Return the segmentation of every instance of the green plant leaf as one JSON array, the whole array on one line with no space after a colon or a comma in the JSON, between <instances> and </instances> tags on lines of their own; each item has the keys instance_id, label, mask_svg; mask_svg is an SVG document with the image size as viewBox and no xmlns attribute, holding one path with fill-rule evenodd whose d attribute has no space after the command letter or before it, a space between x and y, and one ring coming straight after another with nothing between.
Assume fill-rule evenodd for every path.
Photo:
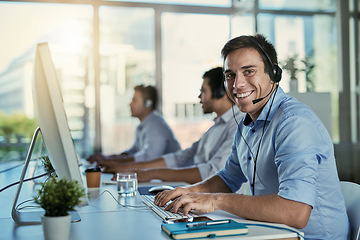
<instances>
[{"instance_id":1,"label":"green plant leaf","mask_svg":"<svg viewBox=\"0 0 360 240\"><path fill-rule=\"evenodd\" d=\"M85 191L81 185L77 181L64 179L59 179L54 176L46 182L41 184L42 188L38 192L38 196L34 198L35 202L39 204L45 211L45 216L63 216L67 215L69 211L74 210L75 207L80 204L81 198L85 196Z\"/></svg>"}]
</instances>

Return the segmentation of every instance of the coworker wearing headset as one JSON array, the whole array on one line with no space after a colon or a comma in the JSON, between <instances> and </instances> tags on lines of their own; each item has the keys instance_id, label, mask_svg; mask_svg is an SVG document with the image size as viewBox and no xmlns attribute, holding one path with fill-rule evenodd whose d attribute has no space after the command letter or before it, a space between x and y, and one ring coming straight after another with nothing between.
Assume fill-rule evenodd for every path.
<instances>
[{"instance_id":1,"label":"coworker wearing headset","mask_svg":"<svg viewBox=\"0 0 360 240\"><path fill-rule=\"evenodd\" d=\"M306 239L348 239L349 233L349 223L337 173L332 140L323 124L310 108L286 94L278 85L281 78L281 69L277 64L277 55L273 45L262 36L258 34L254 36L241 36L228 41L222 49L222 54L224 61L225 84L230 98L234 101L241 111L248 114L240 121L230 155L227 160L225 167L212 177L199 183L186 187L159 193L155 198L155 204L163 206L170 200L174 200L165 208L177 212L180 206L186 214L191 209L203 212L209 212L220 209L245 218L267 222L281 223L299 229L304 232ZM252 195L234 194L244 182L249 182L252 187Z\"/></svg>"},{"instance_id":2,"label":"coworker wearing headset","mask_svg":"<svg viewBox=\"0 0 360 240\"><path fill-rule=\"evenodd\" d=\"M130 170L137 172L138 181L149 181L152 179L159 179L165 181L181 181L191 183L198 182L213 175L223 167L230 152L237 126L233 118L234 116L239 119L244 115L240 112L238 108L234 106L226 94L223 83L224 79L223 71L222 67L217 67L203 73L203 81L199 97L204 113L216 113L216 117L214 120L214 125L206 131L204 135L197 141L192 144L189 148L172 153L166 154L156 159L150 161L130 164L114 167L114 171L118 172Z\"/></svg>"},{"instance_id":3,"label":"coworker wearing headset","mask_svg":"<svg viewBox=\"0 0 360 240\"><path fill-rule=\"evenodd\" d=\"M90 156L87 160L90 162L97 162L97 164L105 167L105 172L111 166L115 164L129 162L141 162L161 156L162 154L174 152L180 149L180 146L171 129L161 115L156 109L157 101L157 95L156 88L152 86L147 86L139 85L134 88L134 94L130 106L132 116L138 118L140 122L136 129L136 138L134 144L127 150L120 154L116 155L105 156L101 154L97 154Z\"/></svg>"}]
</instances>

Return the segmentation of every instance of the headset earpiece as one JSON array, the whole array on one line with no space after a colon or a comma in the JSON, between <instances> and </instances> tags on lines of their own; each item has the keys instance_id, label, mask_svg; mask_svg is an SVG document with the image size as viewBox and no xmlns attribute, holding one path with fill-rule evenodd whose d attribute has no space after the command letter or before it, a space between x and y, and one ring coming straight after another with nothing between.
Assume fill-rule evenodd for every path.
<instances>
[{"instance_id":1,"label":"headset earpiece","mask_svg":"<svg viewBox=\"0 0 360 240\"><path fill-rule=\"evenodd\" d=\"M145 101L145 108L151 108L153 104L152 100L148 99Z\"/></svg>"},{"instance_id":2,"label":"headset earpiece","mask_svg":"<svg viewBox=\"0 0 360 240\"><path fill-rule=\"evenodd\" d=\"M220 88L215 89L212 94L212 97L218 99L222 98L224 96L225 92L221 87L220 85Z\"/></svg>"},{"instance_id":3,"label":"headset earpiece","mask_svg":"<svg viewBox=\"0 0 360 240\"><path fill-rule=\"evenodd\" d=\"M270 75L271 80L276 83L280 82L282 75L282 70L278 65L274 65L269 56L259 43L254 37L250 37L249 39L256 44L259 50L261 51L268 61L272 69L272 71Z\"/></svg>"},{"instance_id":4,"label":"headset earpiece","mask_svg":"<svg viewBox=\"0 0 360 240\"><path fill-rule=\"evenodd\" d=\"M282 75L282 69L277 65L273 65L274 69L274 79L271 79L276 83L280 82Z\"/></svg>"}]
</instances>

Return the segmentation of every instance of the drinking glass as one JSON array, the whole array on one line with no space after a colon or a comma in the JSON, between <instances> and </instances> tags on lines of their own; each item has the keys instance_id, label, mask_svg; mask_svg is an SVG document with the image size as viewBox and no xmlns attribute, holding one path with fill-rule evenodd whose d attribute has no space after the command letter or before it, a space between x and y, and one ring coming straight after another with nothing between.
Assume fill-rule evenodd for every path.
<instances>
[{"instance_id":1,"label":"drinking glass","mask_svg":"<svg viewBox=\"0 0 360 240\"><path fill-rule=\"evenodd\" d=\"M126 173L117 173L116 182L117 180L117 189L119 194L122 195L135 195L136 193L138 184L137 175L136 173L128 172Z\"/></svg>"}]
</instances>

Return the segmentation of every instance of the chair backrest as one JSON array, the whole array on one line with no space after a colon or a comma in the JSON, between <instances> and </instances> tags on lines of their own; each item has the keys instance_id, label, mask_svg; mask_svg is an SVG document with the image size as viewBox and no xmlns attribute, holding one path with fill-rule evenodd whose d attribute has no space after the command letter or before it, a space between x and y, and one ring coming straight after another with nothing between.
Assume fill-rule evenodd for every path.
<instances>
[{"instance_id":1,"label":"chair backrest","mask_svg":"<svg viewBox=\"0 0 360 240\"><path fill-rule=\"evenodd\" d=\"M353 240L357 240L359 239L360 229L360 185L352 182L341 181L340 184L346 207L348 217L350 222L351 228L351 239Z\"/></svg>"}]
</instances>

